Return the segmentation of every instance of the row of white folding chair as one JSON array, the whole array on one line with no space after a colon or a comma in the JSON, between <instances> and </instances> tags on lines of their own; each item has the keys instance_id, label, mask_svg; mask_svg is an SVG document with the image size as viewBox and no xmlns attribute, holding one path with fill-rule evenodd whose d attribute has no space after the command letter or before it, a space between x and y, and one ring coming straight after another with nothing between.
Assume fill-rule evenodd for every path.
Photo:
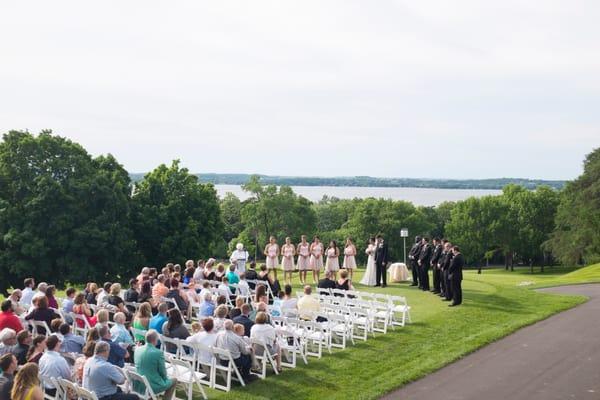
<instances>
[{"instance_id":1,"label":"row of white folding chair","mask_svg":"<svg viewBox=\"0 0 600 400\"><path fill-rule=\"evenodd\" d=\"M297 357L300 356L306 365L308 363L302 342L301 341L301 337L292 329L286 329L286 316L277 316L279 317L272 316L271 320L275 327L279 345L282 351L281 365L285 367L295 368L297 364Z\"/></svg>"},{"instance_id":2,"label":"row of white folding chair","mask_svg":"<svg viewBox=\"0 0 600 400\"><path fill-rule=\"evenodd\" d=\"M285 325L282 329L288 329L295 333L299 339L305 355L320 358L322 357L322 350L325 346L331 354L331 333L327 326L317 322L304 320L295 318L284 317ZM316 350L311 349L316 345Z\"/></svg>"},{"instance_id":3,"label":"row of white folding chair","mask_svg":"<svg viewBox=\"0 0 600 400\"><path fill-rule=\"evenodd\" d=\"M256 338L251 338L251 342L254 352L254 356L256 360L259 364L260 372L258 375L261 379L266 379L268 366L269 367L270 365L276 376L279 372L272 355L270 352L268 347L265 342Z\"/></svg>"},{"instance_id":4,"label":"row of white folding chair","mask_svg":"<svg viewBox=\"0 0 600 400\"><path fill-rule=\"evenodd\" d=\"M44 400L69 400L74 397L83 400L98 400L96 394L72 382L62 378L53 378L45 377L40 375L40 379L41 387L44 393ZM45 388L48 385L53 386L56 390L54 395L50 395Z\"/></svg>"},{"instance_id":5,"label":"row of white folding chair","mask_svg":"<svg viewBox=\"0 0 600 400\"><path fill-rule=\"evenodd\" d=\"M388 303L382 303L375 301L369 301L356 298L349 298L330 296L321 296L320 301L325 305L329 304L347 306L362 309L366 316L370 321L370 327L372 332L376 332L387 333L387 328L389 324L390 314L391 309Z\"/></svg>"},{"instance_id":6,"label":"row of white folding chair","mask_svg":"<svg viewBox=\"0 0 600 400\"><path fill-rule=\"evenodd\" d=\"M166 368L169 378L177 380L178 384L182 384L185 388L187 396L187 400L193 400L193 390L195 385L201 393L203 398L208 399L202 385L202 380L206 378L206 374L196 371L193 366L189 361L178 358L168 353L165 353L165 357L167 364Z\"/></svg>"}]
</instances>

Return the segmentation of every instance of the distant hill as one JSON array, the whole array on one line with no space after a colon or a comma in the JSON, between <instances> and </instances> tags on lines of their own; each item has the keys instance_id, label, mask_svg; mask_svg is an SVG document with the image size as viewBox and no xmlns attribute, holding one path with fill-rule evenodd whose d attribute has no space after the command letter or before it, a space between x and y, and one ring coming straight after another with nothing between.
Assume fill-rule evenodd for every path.
<instances>
[{"instance_id":1,"label":"distant hill","mask_svg":"<svg viewBox=\"0 0 600 400\"><path fill-rule=\"evenodd\" d=\"M299 177L277 176L259 175L263 184L298 186L338 186L361 187L403 187L457 189L501 189L508 184L512 183L524 186L529 189L534 189L538 186L545 185L558 189L562 188L566 182L555 180L546 180L515 178L473 179L462 180L448 179L424 179L402 178L379 178L366 176L346 177ZM197 175L202 183L241 185L245 184L250 178L251 174L226 174L202 173ZM131 173L131 180L136 181L142 179L144 173Z\"/></svg>"}]
</instances>

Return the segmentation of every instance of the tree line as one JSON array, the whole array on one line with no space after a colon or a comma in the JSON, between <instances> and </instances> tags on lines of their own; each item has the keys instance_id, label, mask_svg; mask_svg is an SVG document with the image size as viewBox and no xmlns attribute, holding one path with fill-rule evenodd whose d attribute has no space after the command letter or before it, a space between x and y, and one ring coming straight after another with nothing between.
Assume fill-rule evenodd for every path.
<instances>
[{"instance_id":1,"label":"tree line","mask_svg":"<svg viewBox=\"0 0 600 400\"><path fill-rule=\"evenodd\" d=\"M473 265L502 262L508 267L516 263L543 264L556 260L565 264L588 263L600 260L600 195L600 148L588 155L584 163L584 173L561 191L542 185L533 191L514 184L505 186L501 195L472 198L458 202L445 202L436 207L420 207L408 202L372 198L345 200L327 197L316 203L296 194L289 186L265 185L259 176L253 176L242 186L251 196L243 202L231 193L219 199L213 186L202 182L176 161L169 165L160 165L135 183L112 155L93 157L79 144L45 130L37 135L21 131L4 133L0 148L0 274L0 292L21 283L23 277L30 275L57 283L126 279L143 265L159 266L171 261L182 262L188 258L225 257L237 242L243 242L251 254L262 258L260 250L272 234L281 242L288 235L297 243L301 234L317 235L325 242L352 237L360 248L370 236L380 233L386 237L393 259L402 260L404 251L400 230L407 227L411 234L444 237L460 245L469 263ZM357 261L364 262L365 255L361 250Z\"/></svg>"}]
</instances>

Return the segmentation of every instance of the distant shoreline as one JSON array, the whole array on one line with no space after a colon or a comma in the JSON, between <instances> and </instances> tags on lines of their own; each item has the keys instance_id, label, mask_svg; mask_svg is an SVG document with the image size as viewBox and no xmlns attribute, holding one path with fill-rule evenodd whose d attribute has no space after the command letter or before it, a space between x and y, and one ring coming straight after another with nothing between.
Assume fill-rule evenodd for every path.
<instances>
[{"instance_id":1,"label":"distant shoreline","mask_svg":"<svg viewBox=\"0 0 600 400\"><path fill-rule=\"evenodd\" d=\"M318 186L341 187L402 188L456 189L475 189L498 190L509 184L521 185L529 189L534 189L543 184L559 190L563 188L566 182L561 180L550 180L515 178L469 179L427 179L405 178L381 178L364 176L350 177L295 177L259 175L262 183L266 185L307 186L305 187ZM249 181L251 174L231 174L199 173L196 174L202 183L211 183L217 185L243 185ZM131 173L130 176L133 181L141 180L145 173Z\"/></svg>"}]
</instances>

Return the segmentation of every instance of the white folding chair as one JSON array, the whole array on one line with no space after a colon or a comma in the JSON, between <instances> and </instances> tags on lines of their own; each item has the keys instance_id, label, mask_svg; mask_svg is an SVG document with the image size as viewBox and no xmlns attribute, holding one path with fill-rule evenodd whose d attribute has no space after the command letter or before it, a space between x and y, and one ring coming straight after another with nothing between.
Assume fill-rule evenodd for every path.
<instances>
[{"instance_id":1,"label":"white folding chair","mask_svg":"<svg viewBox=\"0 0 600 400\"><path fill-rule=\"evenodd\" d=\"M212 383L211 379L213 375L214 363L215 361L210 348L201 344L185 341L181 341L181 350L180 359L184 360L191 363L194 370L202 373L203 376L199 378L201 383L212 388ZM210 354L210 361L207 362L203 356L203 355Z\"/></svg>"},{"instance_id":2,"label":"white folding chair","mask_svg":"<svg viewBox=\"0 0 600 400\"><path fill-rule=\"evenodd\" d=\"M31 320L29 322L32 328L32 336L35 337L41 335L45 335L46 337L50 336L51 332L51 331L48 325L45 321L41 321Z\"/></svg>"},{"instance_id":3,"label":"white folding chair","mask_svg":"<svg viewBox=\"0 0 600 400\"><path fill-rule=\"evenodd\" d=\"M278 342L281 349L281 365L290 368L295 368L297 363L297 355L301 356L305 364L308 364L304 349L301 343L301 338L291 329L285 327L278 330Z\"/></svg>"},{"instance_id":4,"label":"white folding chair","mask_svg":"<svg viewBox=\"0 0 600 400\"><path fill-rule=\"evenodd\" d=\"M390 303L391 308L391 319L390 326L405 326L406 322L411 322L410 307L407 303L406 297L402 296L389 296ZM396 320L396 313L400 313L402 315L400 320Z\"/></svg>"},{"instance_id":5,"label":"white folding chair","mask_svg":"<svg viewBox=\"0 0 600 400\"><path fill-rule=\"evenodd\" d=\"M158 400L158 395L159 395L165 392L157 393L154 392L146 377L137 373L137 372L131 369L124 369L126 376L130 383L131 387L131 393L138 395L141 399L146 400Z\"/></svg>"},{"instance_id":6,"label":"white folding chair","mask_svg":"<svg viewBox=\"0 0 600 400\"><path fill-rule=\"evenodd\" d=\"M330 296L331 294L331 290L328 288L317 288L317 294L320 295Z\"/></svg>"},{"instance_id":7,"label":"white folding chair","mask_svg":"<svg viewBox=\"0 0 600 400\"><path fill-rule=\"evenodd\" d=\"M98 400L98 399L95 393L84 388L79 386L77 386L77 392L79 399L86 400Z\"/></svg>"},{"instance_id":8,"label":"white folding chair","mask_svg":"<svg viewBox=\"0 0 600 400\"><path fill-rule=\"evenodd\" d=\"M74 334L83 336L84 338L87 337L87 333L92 329L87 319L85 316L71 312L69 314L72 319L72 329Z\"/></svg>"},{"instance_id":9,"label":"white folding chair","mask_svg":"<svg viewBox=\"0 0 600 400\"><path fill-rule=\"evenodd\" d=\"M262 379L266 379L268 365L270 364L272 368L276 375L280 374L273 359L273 357L265 343L261 340L255 338L251 338L251 342L254 350L254 354L256 359L260 365L260 373L256 374Z\"/></svg>"},{"instance_id":10,"label":"white folding chair","mask_svg":"<svg viewBox=\"0 0 600 400\"><path fill-rule=\"evenodd\" d=\"M62 400L63 394L55 379L47 376L39 375L40 386L44 394L44 400ZM49 389L54 389L56 390L54 395L50 395L48 392Z\"/></svg>"},{"instance_id":11,"label":"white folding chair","mask_svg":"<svg viewBox=\"0 0 600 400\"><path fill-rule=\"evenodd\" d=\"M231 389L232 379L237 378L241 385L245 387L245 383L230 353L227 349L223 349L215 347L210 347L212 353L215 359L213 371L213 378L211 379L213 383L213 388L227 391L228 393ZM225 385L218 384L216 379L218 374L221 377L225 380ZM220 360L225 360L225 365L221 364Z\"/></svg>"},{"instance_id":12,"label":"white folding chair","mask_svg":"<svg viewBox=\"0 0 600 400\"><path fill-rule=\"evenodd\" d=\"M70 381L63 378L54 379L58 388L59 387L62 395L61 400L68 400L78 395L78 385Z\"/></svg>"},{"instance_id":13,"label":"white folding chair","mask_svg":"<svg viewBox=\"0 0 600 400\"><path fill-rule=\"evenodd\" d=\"M193 400L193 392L194 384L198 387L204 399L208 399L201 382L207 376L200 372L196 372L193 367L192 364L187 361L175 358L170 355L166 355L167 365L167 373L170 379L176 379L178 384L182 384L185 387L187 395L187 400ZM174 398L177 399L176 395Z\"/></svg>"}]
</instances>

